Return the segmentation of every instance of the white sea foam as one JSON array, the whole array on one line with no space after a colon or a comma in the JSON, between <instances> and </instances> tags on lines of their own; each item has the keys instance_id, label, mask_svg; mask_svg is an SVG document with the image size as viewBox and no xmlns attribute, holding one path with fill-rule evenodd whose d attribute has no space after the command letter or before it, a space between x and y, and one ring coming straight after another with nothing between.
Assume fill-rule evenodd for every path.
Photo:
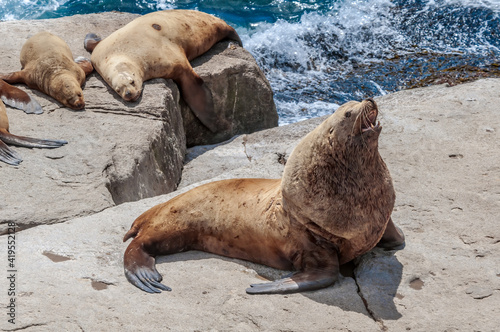
<instances>
[{"instance_id":1,"label":"white sea foam","mask_svg":"<svg viewBox=\"0 0 500 332\"><path fill-rule=\"evenodd\" d=\"M10 20L29 19L36 19L48 11L55 11L62 5L68 1L66 0L44 0L40 1L32 0L0 0L0 20L4 20L6 21Z\"/></svg>"},{"instance_id":2,"label":"white sea foam","mask_svg":"<svg viewBox=\"0 0 500 332\"><path fill-rule=\"evenodd\" d=\"M155 10L161 10L174 9L175 7L175 0L157 0L156 3L152 8Z\"/></svg>"},{"instance_id":3,"label":"white sea foam","mask_svg":"<svg viewBox=\"0 0 500 332\"><path fill-rule=\"evenodd\" d=\"M422 61L422 70L426 71L425 62L418 54L438 54L463 56L467 54L486 54L492 51L499 53L498 42L491 39L491 27L487 26L488 22L480 21L481 28L474 27L475 21L463 21L472 19L469 9L490 10L496 13L500 4L500 0L483 1L461 0L435 0L423 1L424 5L411 5L403 1L377 0L366 0L348 1L335 1L328 11L304 13L297 21L278 20L272 24L266 23L254 24L252 29L238 29L245 47L252 53L265 72L275 92L275 98L282 124L325 113L331 102L365 98L369 96L383 95L403 85L403 81L385 82L379 79L391 81L393 75L401 75L401 80L405 80L404 65L399 59L409 59L408 65L412 66L412 61ZM381 73L377 78L363 77L371 67L379 65L383 68L385 62L394 67L394 73L388 72L386 77Z\"/></svg>"},{"instance_id":4,"label":"white sea foam","mask_svg":"<svg viewBox=\"0 0 500 332\"><path fill-rule=\"evenodd\" d=\"M339 105L335 103L331 103L320 101L310 103L299 101L292 101L288 102L280 101L276 101L276 105L279 110L280 108L280 115L279 126L293 123L311 118L317 117L333 113L339 106Z\"/></svg>"},{"instance_id":5,"label":"white sea foam","mask_svg":"<svg viewBox=\"0 0 500 332\"><path fill-rule=\"evenodd\" d=\"M442 5L453 5L480 8L480 7L489 9L494 11L500 13L500 0L444 0ZM435 4L437 3L433 0L429 2L433 3L431 4Z\"/></svg>"}]
</instances>

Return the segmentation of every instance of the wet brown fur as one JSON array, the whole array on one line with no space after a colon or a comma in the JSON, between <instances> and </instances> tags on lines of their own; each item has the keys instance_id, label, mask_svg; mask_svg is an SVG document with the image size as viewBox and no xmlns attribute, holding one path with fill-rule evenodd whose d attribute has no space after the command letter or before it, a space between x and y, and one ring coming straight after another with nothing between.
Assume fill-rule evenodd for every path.
<instances>
[{"instance_id":1,"label":"wet brown fur","mask_svg":"<svg viewBox=\"0 0 500 332\"><path fill-rule=\"evenodd\" d=\"M366 100L361 103L351 102L344 105L302 140L288 159L282 180L258 179L233 179L210 183L193 189L147 211L136 219L123 241L135 236L125 253L124 260L126 274L131 273L147 265L149 269L154 269L154 261L148 257L195 249L231 257L243 259L286 270L294 269L300 271L296 275L271 284L272 289L255 287L248 289L249 293L272 293L315 289L327 286L337 279L339 264L347 262L371 249L381 241L396 247L404 242L404 236L394 225L390 217L394 205L395 195L389 171L378 152L378 138L382 128L373 123L378 112L374 101ZM363 120L368 116L369 123Z\"/></svg>"}]
</instances>

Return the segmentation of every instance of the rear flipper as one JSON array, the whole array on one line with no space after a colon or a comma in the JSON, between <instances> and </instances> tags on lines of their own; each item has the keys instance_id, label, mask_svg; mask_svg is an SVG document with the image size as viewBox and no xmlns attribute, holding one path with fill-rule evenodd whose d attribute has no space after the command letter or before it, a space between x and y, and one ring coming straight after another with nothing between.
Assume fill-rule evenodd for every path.
<instances>
[{"instance_id":1,"label":"rear flipper","mask_svg":"<svg viewBox=\"0 0 500 332\"><path fill-rule=\"evenodd\" d=\"M95 34L93 33L88 33L85 38L84 41L84 48L91 54L97 45L101 40L101 38Z\"/></svg>"},{"instance_id":2,"label":"rear flipper","mask_svg":"<svg viewBox=\"0 0 500 332\"><path fill-rule=\"evenodd\" d=\"M12 107L17 108L22 110L26 113L31 114L29 113L39 114L43 113L42 107L40 105L36 100L31 98L27 93L22 90L7 83L0 79L0 97L4 103ZM18 73L6 74L5 77L19 75Z\"/></svg>"},{"instance_id":3,"label":"rear flipper","mask_svg":"<svg viewBox=\"0 0 500 332\"><path fill-rule=\"evenodd\" d=\"M161 284L162 277L155 268L155 259L146 252L141 244L134 239L127 248L124 255L124 270L127 280L132 284L142 290L149 293L161 293L161 291L171 291L171 288L165 285Z\"/></svg>"},{"instance_id":4,"label":"rear flipper","mask_svg":"<svg viewBox=\"0 0 500 332\"><path fill-rule=\"evenodd\" d=\"M4 142L8 144L24 147L33 148L57 148L68 143L64 140L55 140L39 139L21 136L12 135L4 129L0 129L0 139Z\"/></svg>"},{"instance_id":5,"label":"rear flipper","mask_svg":"<svg viewBox=\"0 0 500 332\"><path fill-rule=\"evenodd\" d=\"M92 64L90 60L84 57L80 56L81 57L78 57L74 60L80 67L84 71L86 76L93 72L94 69Z\"/></svg>"},{"instance_id":6,"label":"rear flipper","mask_svg":"<svg viewBox=\"0 0 500 332\"><path fill-rule=\"evenodd\" d=\"M9 148L1 139L0 142L0 161L4 162L8 164L16 166L20 164L22 162L22 158L14 151Z\"/></svg>"},{"instance_id":7,"label":"rear flipper","mask_svg":"<svg viewBox=\"0 0 500 332\"><path fill-rule=\"evenodd\" d=\"M401 229L394 224L391 217L389 220L384 233L377 246L378 247L389 249L402 249L405 244L405 238L404 234Z\"/></svg>"},{"instance_id":8,"label":"rear flipper","mask_svg":"<svg viewBox=\"0 0 500 332\"><path fill-rule=\"evenodd\" d=\"M211 132L215 132L221 129L217 122L219 122L218 117L214 109L214 105L211 92L206 86L201 78L189 66L189 70L185 65L182 69L182 75L174 81L180 86L181 93L184 100L196 116Z\"/></svg>"},{"instance_id":9,"label":"rear flipper","mask_svg":"<svg viewBox=\"0 0 500 332\"><path fill-rule=\"evenodd\" d=\"M327 287L335 283L338 279L338 266L337 269L326 271L304 271L295 273L291 276L268 283L254 284L250 285L251 287L246 289L247 294L283 294L315 290Z\"/></svg>"}]
</instances>

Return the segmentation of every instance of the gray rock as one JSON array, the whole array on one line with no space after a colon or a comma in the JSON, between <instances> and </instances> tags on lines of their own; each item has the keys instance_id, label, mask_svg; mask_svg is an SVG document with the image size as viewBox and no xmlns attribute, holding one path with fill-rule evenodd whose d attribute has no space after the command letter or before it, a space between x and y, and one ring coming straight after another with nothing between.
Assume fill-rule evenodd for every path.
<instances>
[{"instance_id":1,"label":"gray rock","mask_svg":"<svg viewBox=\"0 0 500 332\"><path fill-rule=\"evenodd\" d=\"M204 128L181 100L178 88L171 80L157 79L146 82L142 96L137 103L125 103L95 72L88 77L84 90L86 108L84 112L76 112L64 107L50 97L20 85L40 102L45 112L38 116L25 114L20 110L8 109L12 133L34 137L65 139L70 143L60 149L46 150L15 148L25 160L18 168L0 163L2 176L0 191L7 193L0 204L0 234L5 233L7 221L16 221L20 229L36 225L58 222L97 212L114 205L170 192L176 188L180 180L186 145L216 143L236 135L277 126L277 115L270 86L250 54L241 47L222 42L192 65L213 91L215 107L230 126L227 131L214 134ZM112 12L103 14L79 15L51 20L0 22L0 32L5 37L0 53L0 72L20 70L19 54L24 42L31 36L43 30L47 30L61 37L67 42L75 56L91 56L83 49L83 40L87 32L94 32L104 37L134 19L137 15ZM250 94L260 96L248 100Z\"/></svg>"},{"instance_id":2,"label":"gray rock","mask_svg":"<svg viewBox=\"0 0 500 332\"><path fill-rule=\"evenodd\" d=\"M488 297L492 295L493 294L493 290L489 288L486 288L478 286L471 286L465 290L466 293L475 299L483 299Z\"/></svg>"},{"instance_id":3,"label":"gray rock","mask_svg":"<svg viewBox=\"0 0 500 332\"><path fill-rule=\"evenodd\" d=\"M242 48L231 42L219 42L209 51L192 62L194 70L199 74L212 92L214 103L220 117L229 126L227 130L213 134L194 116L185 103L181 103L182 107L182 112L188 147L211 144L225 141L238 134L249 133L278 126L278 116L273 98L273 94L269 83L251 55Z\"/></svg>"}]
</instances>

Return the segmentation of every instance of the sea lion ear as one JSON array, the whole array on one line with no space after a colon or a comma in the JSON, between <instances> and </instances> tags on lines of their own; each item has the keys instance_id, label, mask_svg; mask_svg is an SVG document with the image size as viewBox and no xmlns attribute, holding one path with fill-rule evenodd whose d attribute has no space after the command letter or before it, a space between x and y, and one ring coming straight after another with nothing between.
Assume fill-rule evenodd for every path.
<instances>
[{"instance_id":1,"label":"sea lion ear","mask_svg":"<svg viewBox=\"0 0 500 332\"><path fill-rule=\"evenodd\" d=\"M196 116L211 132L216 132L218 128L217 124L218 122L218 117L215 111L211 92L206 86L203 81L193 70L182 74L179 79L174 80L180 87L183 99L185 101Z\"/></svg>"},{"instance_id":2,"label":"sea lion ear","mask_svg":"<svg viewBox=\"0 0 500 332\"><path fill-rule=\"evenodd\" d=\"M81 56L77 58L76 57L75 61L85 73L86 76L93 72L94 69L92 64L90 60L84 57L81 57Z\"/></svg>"}]
</instances>

